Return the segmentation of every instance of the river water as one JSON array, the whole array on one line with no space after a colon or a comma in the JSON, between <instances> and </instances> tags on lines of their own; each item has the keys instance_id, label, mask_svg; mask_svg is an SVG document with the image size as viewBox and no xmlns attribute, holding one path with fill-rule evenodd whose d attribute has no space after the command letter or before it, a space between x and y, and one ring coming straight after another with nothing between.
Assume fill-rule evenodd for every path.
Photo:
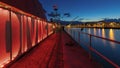
<instances>
[{"instance_id":1,"label":"river water","mask_svg":"<svg viewBox=\"0 0 120 68\"><path fill-rule=\"evenodd\" d=\"M81 29L79 28L72 28L67 31L75 38L75 39L85 50L89 51L89 50L86 46L87 44L87 47L90 43L90 36L85 34L80 33L79 35L78 31L79 31L83 32L98 36L105 38L112 39L110 40L115 40L119 42L120 42L120 29L105 29L91 28L85 28L81 31ZM106 40L94 37L91 37L91 46L99 52L115 63L120 66L120 44ZM113 67L105 61L100 58L100 57L93 53L93 57L95 58L105 66L110 68L115 68ZM79 37L80 39L82 41L79 41Z\"/></svg>"}]
</instances>

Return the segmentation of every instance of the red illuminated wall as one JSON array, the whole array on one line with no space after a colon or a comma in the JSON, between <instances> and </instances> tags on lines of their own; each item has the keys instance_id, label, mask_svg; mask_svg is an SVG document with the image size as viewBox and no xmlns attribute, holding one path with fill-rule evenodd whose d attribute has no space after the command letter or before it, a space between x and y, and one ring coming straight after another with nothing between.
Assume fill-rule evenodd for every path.
<instances>
[{"instance_id":1,"label":"red illuminated wall","mask_svg":"<svg viewBox=\"0 0 120 68\"><path fill-rule=\"evenodd\" d=\"M47 26L47 22L41 19L37 19L29 16L24 15L18 12L14 12L3 8L0 8L0 65L1 67L4 63L4 65L9 62L15 58L19 56L34 46L41 41L47 37L47 30L49 35L52 34L52 24L48 23L48 28Z\"/></svg>"},{"instance_id":2,"label":"red illuminated wall","mask_svg":"<svg viewBox=\"0 0 120 68\"><path fill-rule=\"evenodd\" d=\"M0 8L0 64L4 64L3 63L8 61L10 58L10 46L11 44L10 39L11 41L10 34L10 28L9 24L10 26L9 15L9 11L7 10L3 10L5 9Z\"/></svg>"}]
</instances>

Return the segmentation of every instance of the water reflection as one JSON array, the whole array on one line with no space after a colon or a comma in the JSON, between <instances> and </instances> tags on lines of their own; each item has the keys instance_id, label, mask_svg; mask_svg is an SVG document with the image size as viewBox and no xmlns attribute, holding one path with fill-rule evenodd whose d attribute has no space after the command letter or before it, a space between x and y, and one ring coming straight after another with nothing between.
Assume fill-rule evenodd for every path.
<instances>
[{"instance_id":1,"label":"water reflection","mask_svg":"<svg viewBox=\"0 0 120 68\"><path fill-rule=\"evenodd\" d=\"M102 29L102 37L106 38L104 37L106 37L105 34L105 29ZM106 43L106 40L102 40L105 46Z\"/></svg>"},{"instance_id":2,"label":"water reflection","mask_svg":"<svg viewBox=\"0 0 120 68\"><path fill-rule=\"evenodd\" d=\"M89 27L88 29L88 33L91 33L91 31Z\"/></svg>"},{"instance_id":3,"label":"water reflection","mask_svg":"<svg viewBox=\"0 0 120 68\"><path fill-rule=\"evenodd\" d=\"M94 28L94 35L98 34L96 32L96 28Z\"/></svg>"},{"instance_id":4,"label":"water reflection","mask_svg":"<svg viewBox=\"0 0 120 68\"><path fill-rule=\"evenodd\" d=\"M109 37L110 39L115 40L114 31L113 29L110 29L109 33ZM115 43L114 42L110 42L112 48L115 49L116 47Z\"/></svg>"},{"instance_id":5,"label":"water reflection","mask_svg":"<svg viewBox=\"0 0 120 68\"><path fill-rule=\"evenodd\" d=\"M115 40L114 36L114 32L113 29L110 29L109 34L109 38L113 40Z\"/></svg>"},{"instance_id":6,"label":"water reflection","mask_svg":"<svg viewBox=\"0 0 120 68\"><path fill-rule=\"evenodd\" d=\"M102 29L102 37L106 38L105 37L105 29Z\"/></svg>"},{"instance_id":7,"label":"water reflection","mask_svg":"<svg viewBox=\"0 0 120 68\"><path fill-rule=\"evenodd\" d=\"M98 29L98 35L101 36L101 29Z\"/></svg>"}]
</instances>

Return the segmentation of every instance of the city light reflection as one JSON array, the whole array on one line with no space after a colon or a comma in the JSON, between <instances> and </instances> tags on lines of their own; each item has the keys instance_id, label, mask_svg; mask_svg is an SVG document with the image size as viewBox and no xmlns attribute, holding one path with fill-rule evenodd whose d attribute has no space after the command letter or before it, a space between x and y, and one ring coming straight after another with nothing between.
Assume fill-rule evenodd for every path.
<instances>
[{"instance_id":1,"label":"city light reflection","mask_svg":"<svg viewBox=\"0 0 120 68\"><path fill-rule=\"evenodd\" d=\"M89 27L88 29L88 33L91 33L91 29Z\"/></svg>"},{"instance_id":2,"label":"city light reflection","mask_svg":"<svg viewBox=\"0 0 120 68\"><path fill-rule=\"evenodd\" d=\"M109 33L109 37L110 39L115 40L114 34L114 30L112 29L110 29ZM116 47L115 43L114 42L110 42L112 48L115 49Z\"/></svg>"},{"instance_id":3,"label":"city light reflection","mask_svg":"<svg viewBox=\"0 0 120 68\"><path fill-rule=\"evenodd\" d=\"M105 29L102 29L102 37L105 37Z\"/></svg>"},{"instance_id":4,"label":"city light reflection","mask_svg":"<svg viewBox=\"0 0 120 68\"><path fill-rule=\"evenodd\" d=\"M96 28L94 28L94 35L98 34L96 32Z\"/></svg>"},{"instance_id":5,"label":"city light reflection","mask_svg":"<svg viewBox=\"0 0 120 68\"><path fill-rule=\"evenodd\" d=\"M104 37L106 37L105 33L105 29L102 29L102 37L106 38ZM102 40L105 46L106 43L106 40Z\"/></svg>"},{"instance_id":6,"label":"city light reflection","mask_svg":"<svg viewBox=\"0 0 120 68\"><path fill-rule=\"evenodd\" d=\"M113 29L110 29L109 34L109 38L113 40L116 39L114 37L114 33Z\"/></svg>"},{"instance_id":7,"label":"city light reflection","mask_svg":"<svg viewBox=\"0 0 120 68\"><path fill-rule=\"evenodd\" d=\"M101 36L101 29L98 29L98 35Z\"/></svg>"}]
</instances>

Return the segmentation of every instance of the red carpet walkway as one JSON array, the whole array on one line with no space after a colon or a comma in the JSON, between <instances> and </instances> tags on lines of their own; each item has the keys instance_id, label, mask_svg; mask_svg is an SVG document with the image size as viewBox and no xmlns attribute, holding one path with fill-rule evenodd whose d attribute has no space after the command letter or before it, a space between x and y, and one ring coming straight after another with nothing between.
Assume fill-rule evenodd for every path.
<instances>
[{"instance_id":1,"label":"red carpet walkway","mask_svg":"<svg viewBox=\"0 0 120 68\"><path fill-rule=\"evenodd\" d=\"M27 54L24 56L19 60L13 64L8 67L10 68L100 68L97 63L91 62L89 58L88 57L88 53L85 51L78 45L64 32L60 32L56 33L52 35L42 42L36 47ZM68 44L71 42L73 44Z\"/></svg>"}]
</instances>

